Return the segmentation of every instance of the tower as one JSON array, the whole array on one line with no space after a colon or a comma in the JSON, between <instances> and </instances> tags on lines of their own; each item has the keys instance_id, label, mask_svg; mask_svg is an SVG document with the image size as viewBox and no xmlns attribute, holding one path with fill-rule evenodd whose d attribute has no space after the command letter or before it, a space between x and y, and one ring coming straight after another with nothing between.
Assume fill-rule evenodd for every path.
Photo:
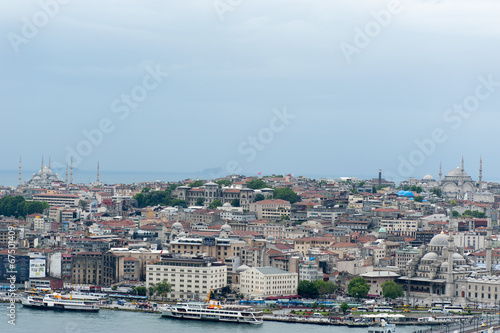
<instances>
[{"instance_id":1,"label":"tower","mask_svg":"<svg viewBox=\"0 0 500 333\"><path fill-rule=\"evenodd\" d=\"M68 184L68 163L66 163L66 168L65 179L65 183Z\"/></svg>"},{"instance_id":2,"label":"tower","mask_svg":"<svg viewBox=\"0 0 500 333\"><path fill-rule=\"evenodd\" d=\"M464 171L464 159L462 154L461 167L462 174Z\"/></svg>"},{"instance_id":3,"label":"tower","mask_svg":"<svg viewBox=\"0 0 500 333\"><path fill-rule=\"evenodd\" d=\"M381 185L382 179L382 171L383 170L379 169L378 184L379 185Z\"/></svg>"},{"instance_id":4,"label":"tower","mask_svg":"<svg viewBox=\"0 0 500 333\"><path fill-rule=\"evenodd\" d=\"M43 170L44 164L44 159L42 155L41 168L41 170Z\"/></svg>"},{"instance_id":5,"label":"tower","mask_svg":"<svg viewBox=\"0 0 500 333\"><path fill-rule=\"evenodd\" d=\"M97 184L101 183L100 182L100 174L99 165L99 161L97 164Z\"/></svg>"},{"instance_id":6,"label":"tower","mask_svg":"<svg viewBox=\"0 0 500 333\"><path fill-rule=\"evenodd\" d=\"M481 191L482 183L482 158L480 155L479 171L479 178L478 182L479 182L478 186L478 190Z\"/></svg>"},{"instance_id":7,"label":"tower","mask_svg":"<svg viewBox=\"0 0 500 333\"><path fill-rule=\"evenodd\" d=\"M486 267L487 273L491 275L492 273L492 231L493 229L491 223L491 218L488 218L487 221L487 229L486 227L487 232L485 248L486 248Z\"/></svg>"},{"instance_id":8,"label":"tower","mask_svg":"<svg viewBox=\"0 0 500 333\"><path fill-rule=\"evenodd\" d=\"M49 161L48 168L51 169L51 158L49 155Z\"/></svg>"},{"instance_id":9,"label":"tower","mask_svg":"<svg viewBox=\"0 0 500 333\"><path fill-rule=\"evenodd\" d=\"M453 261L454 247L453 226L452 222L453 220L451 215L450 217L449 227L448 230L449 234L448 241L448 269L446 283L446 296L451 298L454 297L454 291L453 268ZM453 206L451 206L451 213L453 210Z\"/></svg>"},{"instance_id":10,"label":"tower","mask_svg":"<svg viewBox=\"0 0 500 333\"><path fill-rule=\"evenodd\" d=\"M20 155L19 164L19 171L18 182L18 186L20 187L22 183L22 164L21 157Z\"/></svg>"},{"instance_id":11,"label":"tower","mask_svg":"<svg viewBox=\"0 0 500 333\"><path fill-rule=\"evenodd\" d=\"M439 170L439 180L441 183L442 177L442 168L441 163L440 161Z\"/></svg>"},{"instance_id":12,"label":"tower","mask_svg":"<svg viewBox=\"0 0 500 333\"><path fill-rule=\"evenodd\" d=\"M70 184L74 183L73 182L73 159L71 156L70 169Z\"/></svg>"}]
</instances>

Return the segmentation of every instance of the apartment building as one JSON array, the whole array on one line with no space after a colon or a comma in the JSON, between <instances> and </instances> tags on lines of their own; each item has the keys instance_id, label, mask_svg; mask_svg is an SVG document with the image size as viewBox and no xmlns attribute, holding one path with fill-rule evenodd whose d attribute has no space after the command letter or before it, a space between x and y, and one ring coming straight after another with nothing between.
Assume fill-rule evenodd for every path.
<instances>
[{"instance_id":1,"label":"apartment building","mask_svg":"<svg viewBox=\"0 0 500 333\"><path fill-rule=\"evenodd\" d=\"M298 278L298 274L284 271L273 267L252 267L240 273L240 292L247 298L259 298L273 296L282 296L295 295L297 292Z\"/></svg>"}]
</instances>

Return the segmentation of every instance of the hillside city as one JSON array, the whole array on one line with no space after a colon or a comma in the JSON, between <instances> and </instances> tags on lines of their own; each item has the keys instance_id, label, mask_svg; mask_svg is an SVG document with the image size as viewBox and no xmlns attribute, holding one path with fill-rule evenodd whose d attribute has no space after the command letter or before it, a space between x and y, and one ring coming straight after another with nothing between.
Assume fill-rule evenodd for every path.
<instances>
[{"instance_id":1,"label":"hillside city","mask_svg":"<svg viewBox=\"0 0 500 333\"><path fill-rule=\"evenodd\" d=\"M0 187L0 285L9 286L9 271L16 271L18 289L59 289L132 291L144 296L161 283L168 283L168 289L162 294L168 299L196 300L205 298L214 290L223 290L227 297L246 300L280 299L297 295L305 297L356 296L349 293L348 284L361 276L369 287L362 296L375 299L385 296L382 285L390 280L398 286L398 295L426 304L443 299L464 305L499 306L500 280L497 275L500 253L498 234L498 214L500 207L500 184L482 180L482 164L480 160L478 179L474 179L465 171L463 157L461 165L443 175L440 166L438 177L426 175L420 179L410 178L397 184L383 178L382 169L371 180L345 176L337 179L317 179L288 175L266 175L254 177L233 175L217 179L145 182L130 184L104 184L99 180L99 167L93 184L73 184L73 168L66 171L65 179L60 179L43 160L39 171L26 181L21 180L21 164L18 187ZM9 265L10 250L15 250L15 269Z\"/></svg>"}]
</instances>

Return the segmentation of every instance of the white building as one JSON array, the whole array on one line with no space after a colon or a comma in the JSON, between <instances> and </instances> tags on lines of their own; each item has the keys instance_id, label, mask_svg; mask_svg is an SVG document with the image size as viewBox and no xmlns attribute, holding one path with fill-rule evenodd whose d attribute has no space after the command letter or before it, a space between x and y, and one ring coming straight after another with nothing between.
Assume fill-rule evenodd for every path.
<instances>
[{"instance_id":1,"label":"white building","mask_svg":"<svg viewBox=\"0 0 500 333\"><path fill-rule=\"evenodd\" d=\"M298 274L285 271L272 267L251 267L240 274L240 290L243 295L248 298L261 298L271 296L280 296L295 295L297 292L298 278Z\"/></svg>"},{"instance_id":2,"label":"white building","mask_svg":"<svg viewBox=\"0 0 500 333\"><path fill-rule=\"evenodd\" d=\"M303 262L299 263L299 281L306 280L312 282L323 279L323 274L318 265L313 262L315 261L311 262Z\"/></svg>"},{"instance_id":3,"label":"white building","mask_svg":"<svg viewBox=\"0 0 500 333\"><path fill-rule=\"evenodd\" d=\"M227 285L227 266L219 262L214 262L215 258L205 257L193 257L167 256L152 264L148 264L146 270L146 287L149 288L152 284L156 284L165 280L172 285L171 293L165 295L169 298L192 299L201 299L206 298L211 290L222 288Z\"/></svg>"}]
</instances>

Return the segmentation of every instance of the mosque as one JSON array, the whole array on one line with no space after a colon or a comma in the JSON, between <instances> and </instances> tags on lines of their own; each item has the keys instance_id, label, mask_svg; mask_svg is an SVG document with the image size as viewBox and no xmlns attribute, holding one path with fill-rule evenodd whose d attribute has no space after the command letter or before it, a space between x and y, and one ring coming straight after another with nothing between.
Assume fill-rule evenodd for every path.
<instances>
[{"instance_id":1,"label":"mosque","mask_svg":"<svg viewBox=\"0 0 500 333\"><path fill-rule=\"evenodd\" d=\"M490 275L491 271L492 233L491 221L488 221L486 244L486 268L481 268L477 267L475 262L464 255L463 248L457 248L454 243L452 221L450 221L449 230L448 234L441 233L433 237L428 245L424 245L419 248L421 254L408 261L406 272L397 281L403 285L405 290L409 292L410 296L420 298L427 298L450 299L459 297L459 292L455 286L456 282L470 278L478 278Z\"/></svg>"},{"instance_id":2,"label":"mosque","mask_svg":"<svg viewBox=\"0 0 500 333\"><path fill-rule=\"evenodd\" d=\"M418 183L425 191L429 191L433 188L440 188L445 199L463 199L465 194L481 191L480 185L482 184L482 159L480 159L479 168L479 179L477 183L468 175L464 169L464 160L462 156L461 167L449 171L447 175L442 178L442 174L441 163L439 169L439 180L437 181L429 174L423 177Z\"/></svg>"},{"instance_id":3,"label":"mosque","mask_svg":"<svg viewBox=\"0 0 500 333\"><path fill-rule=\"evenodd\" d=\"M71 162L70 178L68 182L68 166L66 169L66 177L65 181L61 180L58 175L51 170L51 166L50 157L48 165L44 165L44 160L42 156L41 168L38 172L33 174L31 178L23 184L22 181L22 164L20 158L19 165L19 182L17 186L32 189L39 188L43 189L47 189L52 187L54 183L62 183L71 184L73 177L73 167Z\"/></svg>"}]
</instances>

